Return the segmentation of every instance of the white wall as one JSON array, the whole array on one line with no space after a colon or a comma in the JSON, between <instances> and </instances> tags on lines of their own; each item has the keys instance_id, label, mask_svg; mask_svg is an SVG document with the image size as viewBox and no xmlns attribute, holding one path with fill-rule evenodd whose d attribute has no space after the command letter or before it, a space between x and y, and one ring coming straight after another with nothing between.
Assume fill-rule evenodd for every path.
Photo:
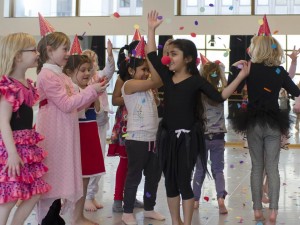
<instances>
[{"instance_id":1,"label":"white wall","mask_svg":"<svg viewBox=\"0 0 300 225\"><path fill-rule=\"evenodd\" d=\"M69 35L86 32L86 35L128 35L132 34L133 26L136 24L140 25L140 30L142 35L146 34L147 30L147 22L146 20L148 11L152 9L157 9L162 16L171 23L165 23L157 30L157 34L165 35L176 34L189 34L192 32L199 34L223 34L250 35L256 33L259 26L258 21L263 16L178 16L174 16L174 0L144 0L143 16L137 16L121 17L117 19L109 17L82 17L46 18L54 26L57 31L62 31ZM39 35L39 27L38 18L3 18L4 7L3 0L0 0L0 25L1 31L0 35L6 35L15 32L26 32L35 35ZM300 18L298 15L284 16L281 15L275 16L268 15L268 19L271 31L279 30L279 34L300 34L300 27L297 22ZM195 27L194 23L195 19L199 21L199 25ZM184 30L179 30L180 26L184 26Z\"/></svg>"}]
</instances>

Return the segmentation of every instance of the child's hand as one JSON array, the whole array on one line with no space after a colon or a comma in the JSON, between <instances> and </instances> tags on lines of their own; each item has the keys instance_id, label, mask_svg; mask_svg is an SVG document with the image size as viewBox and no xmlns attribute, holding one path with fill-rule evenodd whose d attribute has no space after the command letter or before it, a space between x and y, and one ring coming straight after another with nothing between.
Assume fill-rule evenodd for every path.
<instances>
[{"instance_id":1,"label":"child's hand","mask_svg":"<svg viewBox=\"0 0 300 225\"><path fill-rule=\"evenodd\" d=\"M250 60L249 62L244 61L246 62L244 62L241 64L238 65L242 65L241 71L239 72L238 77L242 77L240 78L244 79L248 76L250 71L251 64Z\"/></svg>"},{"instance_id":2,"label":"child's hand","mask_svg":"<svg viewBox=\"0 0 300 225\"><path fill-rule=\"evenodd\" d=\"M238 65L243 65L243 64L248 62L245 60L240 60L238 61L233 64L232 65L232 66L239 67L241 67Z\"/></svg>"},{"instance_id":3,"label":"child's hand","mask_svg":"<svg viewBox=\"0 0 300 225\"><path fill-rule=\"evenodd\" d=\"M93 86L95 89L97 93L101 93L104 92L109 85L109 84L106 77L102 78L99 83L93 84Z\"/></svg>"},{"instance_id":4,"label":"child's hand","mask_svg":"<svg viewBox=\"0 0 300 225\"><path fill-rule=\"evenodd\" d=\"M148 28L151 29L155 30L163 21L162 18L160 21L158 18L158 12L155 11L157 10L152 11L154 10L150 11L150 13L148 13Z\"/></svg>"},{"instance_id":5,"label":"child's hand","mask_svg":"<svg viewBox=\"0 0 300 225\"><path fill-rule=\"evenodd\" d=\"M9 154L8 153L8 157L7 162L4 168L3 167L3 171L6 171L7 169L8 175L9 177L13 177L20 176L20 171L22 166L24 166L24 164L17 152Z\"/></svg>"},{"instance_id":6,"label":"child's hand","mask_svg":"<svg viewBox=\"0 0 300 225\"><path fill-rule=\"evenodd\" d=\"M111 42L110 39L108 39L107 44L107 53L109 57L112 57L113 56L112 49L113 47Z\"/></svg>"},{"instance_id":7,"label":"child's hand","mask_svg":"<svg viewBox=\"0 0 300 225\"><path fill-rule=\"evenodd\" d=\"M287 54L287 56L289 56L291 58L292 62L297 62L297 58L299 54L300 50L300 47L297 51L296 48L296 46L294 46L294 48L291 54Z\"/></svg>"}]
</instances>

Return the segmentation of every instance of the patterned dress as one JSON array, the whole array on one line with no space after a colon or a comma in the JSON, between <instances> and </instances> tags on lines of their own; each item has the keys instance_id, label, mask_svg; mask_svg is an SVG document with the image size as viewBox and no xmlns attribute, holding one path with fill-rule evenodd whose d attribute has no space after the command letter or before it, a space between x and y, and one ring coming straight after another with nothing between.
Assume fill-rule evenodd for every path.
<instances>
[{"instance_id":1,"label":"patterned dress","mask_svg":"<svg viewBox=\"0 0 300 225\"><path fill-rule=\"evenodd\" d=\"M47 152L35 144L43 140L42 136L32 129L33 113L32 107L38 99L38 95L36 90L32 85L32 81L27 80L27 87L15 79L3 76L0 82L0 97L3 98L12 105L13 111L10 123L13 132L13 136L18 153L24 164L25 165L21 167L20 176L13 177L9 177L7 171L3 171L8 159L8 153L5 147L4 141L0 132L0 204L18 200L19 199L25 200L29 199L34 195L46 193L50 190L50 185L43 180L42 176L49 170L43 163L44 158L47 156Z\"/></svg>"},{"instance_id":2,"label":"patterned dress","mask_svg":"<svg viewBox=\"0 0 300 225\"><path fill-rule=\"evenodd\" d=\"M127 132L127 115L128 113L126 108L125 105L118 107L115 118L115 123L112 131L111 138L111 143L109 146L108 152L107 156L119 156L127 159L127 155L125 147L125 139Z\"/></svg>"}]
</instances>

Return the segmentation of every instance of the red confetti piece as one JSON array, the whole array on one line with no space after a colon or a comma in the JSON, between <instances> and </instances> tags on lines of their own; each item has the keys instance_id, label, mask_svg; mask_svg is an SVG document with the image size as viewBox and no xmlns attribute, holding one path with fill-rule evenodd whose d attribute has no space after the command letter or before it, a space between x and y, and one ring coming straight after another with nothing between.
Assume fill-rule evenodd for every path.
<instances>
[{"instance_id":1,"label":"red confetti piece","mask_svg":"<svg viewBox=\"0 0 300 225\"><path fill-rule=\"evenodd\" d=\"M264 86L264 90L268 92L271 92L271 90L265 87Z\"/></svg>"},{"instance_id":2,"label":"red confetti piece","mask_svg":"<svg viewBox=\"0 0 300 225\"><path fill-rule=\"evenodd\" d=\"M205 196L204 199L207 203L209 201L209 197L207 196Z\"/></svg>"},{"instance_id":3,"label":"red confetti piece","mask_svg":"<svg viewBox=\"0 0 300 225\"><path fill-rule=\"evenodd\" d=\"M178 28L180 29L178 30L183 30L185 28L182 26Z\"/></svg>"},{"instance_id":4,"label":"red confetti piece","mask_svg":"<svg viewBox=\"0 0 300 225\"><path fill-rule=\"evenodd\" d=\"M166 65L170 64L171 60L172 59L168 56L163 56L161 59L161 61L163 65Z\"/></svg>"},{"instance_id":5,"label":"red confetti piece","mask_svg":"<svg viewBox=\"0 0 300 225\"><path fill-rule=\"evenodd\" d=\"M118 12L114 12L116 13L113 13L113 15L115 18L119 18L120 16Z\"/></svg>"},{"instance_id":6,"label":"red confetti piece","mask_svg":"<svg viewBox=\"0 0 300 225\"><path fill-rule=\"evenodd\" d=\"M193 37L196 37L197 36L196 33L192 32L190 35Z\"/></svg>"}]
</instances>

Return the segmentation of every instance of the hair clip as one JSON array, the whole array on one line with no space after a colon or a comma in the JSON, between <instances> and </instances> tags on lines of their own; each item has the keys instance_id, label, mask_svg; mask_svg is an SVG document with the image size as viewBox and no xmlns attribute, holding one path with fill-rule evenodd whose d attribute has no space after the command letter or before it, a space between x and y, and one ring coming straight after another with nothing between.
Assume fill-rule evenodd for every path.
<instances>
[{"instance_id":1,"label":"hair clip","mask_svg":"<svg viewBox=\"0 0 300 225\"><path fill-rule=\"evenodd\" d=\"M218 76L215 71L214 74L213 72L210 76L214 78Z\"/></svg>"}]
</instances>

